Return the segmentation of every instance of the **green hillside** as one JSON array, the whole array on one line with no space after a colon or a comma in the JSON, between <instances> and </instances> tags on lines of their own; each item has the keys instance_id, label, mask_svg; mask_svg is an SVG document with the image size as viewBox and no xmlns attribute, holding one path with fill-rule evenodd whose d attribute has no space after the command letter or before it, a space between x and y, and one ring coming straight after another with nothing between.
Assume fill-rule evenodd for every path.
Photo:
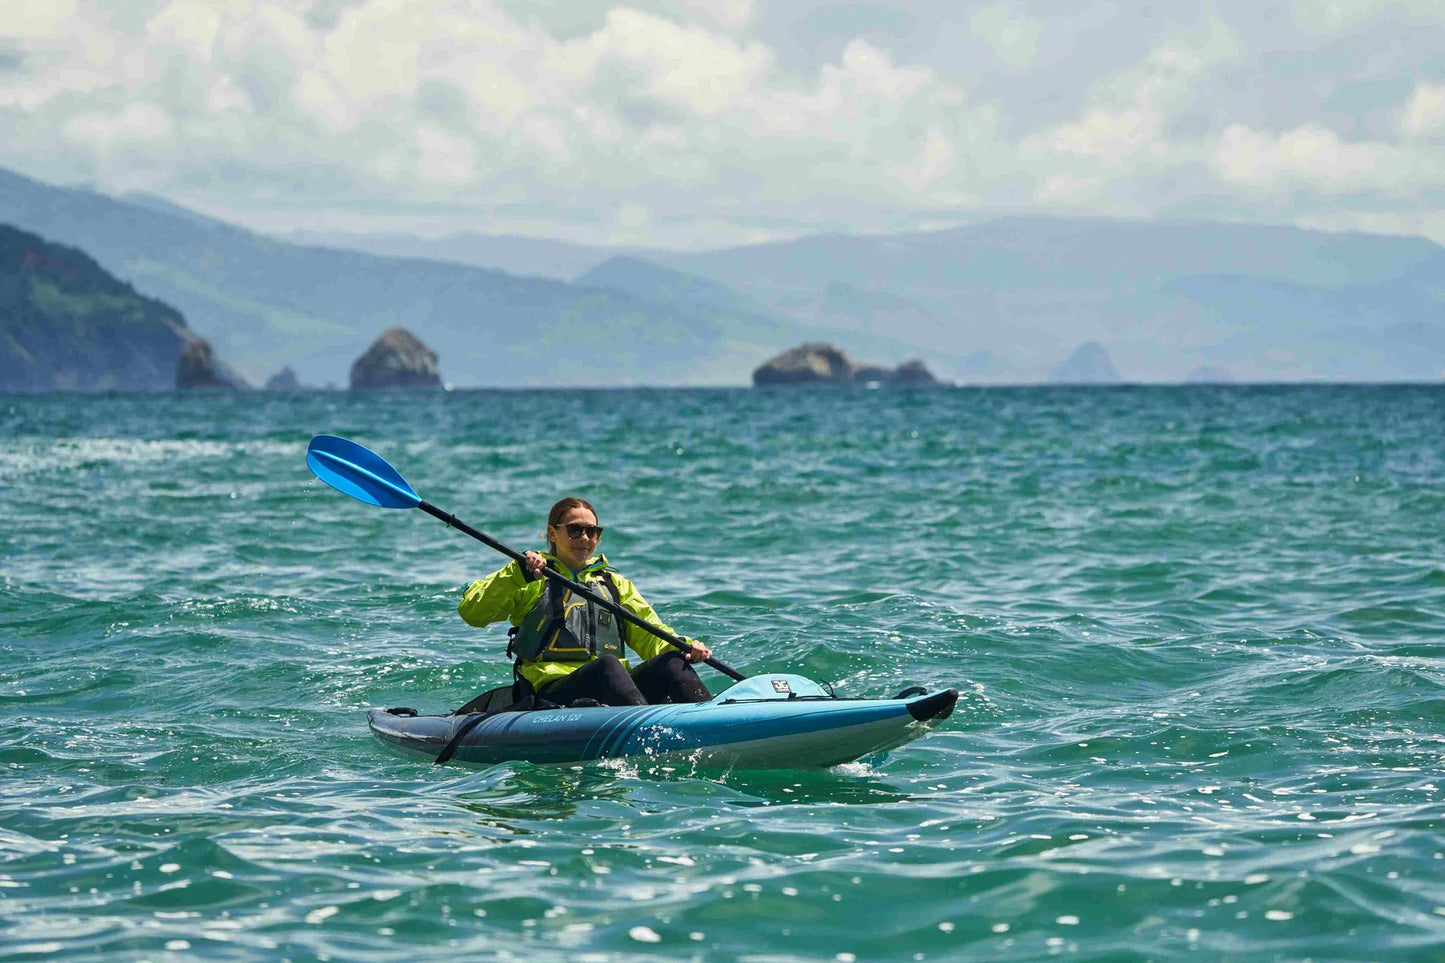
<instances>
[{"instance_id":1,"label":"green hillside","mask_svg":"<svg viewBox=\"0 0 1445 963\"><path fill-rule=\"evenodd\" d=\"M82 251L51 243L33 234L0 224L0 392L139 390L144 391L168 390L174 386L179 355L192 336L183 317L170 305L138 294L134 288L112 276Z\"/></svg>"}]
</instances>

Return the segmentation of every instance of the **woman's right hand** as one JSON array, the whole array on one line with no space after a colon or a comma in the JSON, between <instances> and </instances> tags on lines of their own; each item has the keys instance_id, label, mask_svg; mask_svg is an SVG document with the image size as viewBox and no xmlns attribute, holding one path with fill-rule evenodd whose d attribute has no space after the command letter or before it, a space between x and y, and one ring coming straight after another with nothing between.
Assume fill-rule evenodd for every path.
<instances>
[{"instance_id":1,"label":"woman's right hand","mask_svg":"<svg viewBox=\"0 0 1445 963\"><path fill-rule=\"evenodd\" d=\"M534 551L529 551L524 553L522 566L525 572L533 579L541 577L542 572L546 566L546 559L541 553Z\"/></svg>"}]
</instances>

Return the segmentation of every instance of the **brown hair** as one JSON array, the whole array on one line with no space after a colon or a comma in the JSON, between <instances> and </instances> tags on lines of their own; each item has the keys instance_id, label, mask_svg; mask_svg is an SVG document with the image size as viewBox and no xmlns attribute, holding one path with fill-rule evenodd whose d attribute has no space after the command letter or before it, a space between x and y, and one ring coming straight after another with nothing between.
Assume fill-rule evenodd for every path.
<instances>
[{"instance_id":1,"label":"brown hair","mask_svg":"<svg viewBox=\"0 0 1445 963\"><path fill-rule=\"evenodd\" d=\"M550 529L559 524L564 516L574 508L584 508L593 514L595 520L598 514L591 504L582 498L570 496L563 498L554 504L548 513L547 531L543 533L548 543L549 551L555 555L557 550L555 545L550 536Z\"/></svg>"}]
</instances>

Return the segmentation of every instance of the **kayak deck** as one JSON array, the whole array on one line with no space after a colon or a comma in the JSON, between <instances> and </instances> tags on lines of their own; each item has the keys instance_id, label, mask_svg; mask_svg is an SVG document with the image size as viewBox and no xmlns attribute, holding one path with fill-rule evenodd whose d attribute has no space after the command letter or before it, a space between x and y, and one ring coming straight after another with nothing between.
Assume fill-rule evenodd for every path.
<instances>
[{"instance_id":1,"label":"kayak deck","mask_svg":"<svg viewBox=\"0 0 1445 963\"><path fill-rule=\"evenodd\" d=\"M754 677L731 687L705 703L612 707L608 706L504 711L476 721L475 715L418 716L374 709L368 714L371 732L388 747L435 762L462 729L450 760L481 767L507 761L553 764L631 757L743 769L825 768L894 748L921 736L950 715L959 696L954 689L889 699L838 699L801 676L778 674Z\"/></svg>"}]
</instances>

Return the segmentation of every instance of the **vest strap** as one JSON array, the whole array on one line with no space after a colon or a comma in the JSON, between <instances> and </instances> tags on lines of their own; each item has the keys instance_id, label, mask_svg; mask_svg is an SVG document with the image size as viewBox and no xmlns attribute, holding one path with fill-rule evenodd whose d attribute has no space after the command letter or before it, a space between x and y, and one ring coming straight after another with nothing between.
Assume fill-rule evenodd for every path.
<instances>
[{"instance_id":1,"label":"vest strap","mask_svg":"<svg viewBox=\"0 0 1445 963\"><path fill-rule=\"evenodd\" d=\"M621 607L620 592L616 584L610 569L604 569L598 573L599 577L605 584L615 604Z\"/></svg>"}]
</instances>

